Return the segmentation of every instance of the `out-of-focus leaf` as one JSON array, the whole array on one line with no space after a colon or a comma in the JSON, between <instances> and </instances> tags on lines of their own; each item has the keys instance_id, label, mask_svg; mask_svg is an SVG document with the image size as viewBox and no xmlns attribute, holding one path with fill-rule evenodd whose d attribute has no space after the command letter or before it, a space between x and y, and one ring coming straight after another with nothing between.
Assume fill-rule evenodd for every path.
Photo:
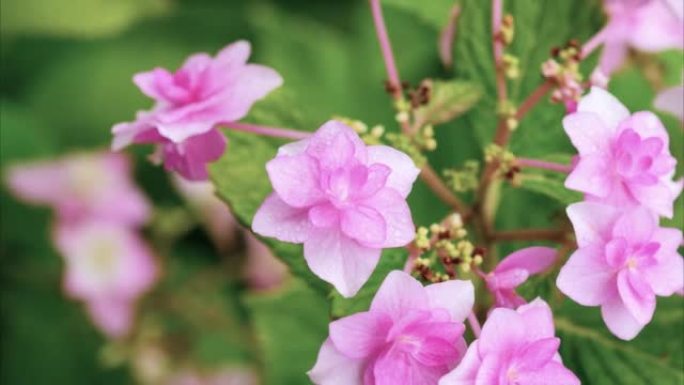
<instances>
[{"instance_id":1,"label":"out-of-focus leaf","mask_svg":"<svg viewBox=\"0 0 684 385\"><path fill-rule=\"evenodd\" d=\"M582 200L582 194L575 191L569 190L563 185L563 179L542 174L532 173L525 173L520 176L520 187L524 189L545 195L555 200L564 205L568 205L575 202Z\"/></svg>"},{"instance_id":2,"label":"out-of-focus leaf","mask_svg":"<svg viewBox=\"0 0 684 385\"><path fill-rule=\"evenodd\" d=\"M407 254L406 250L400 249L388 249L383 252L381 260L370 278L353 298L345 298L337 293L333 294L331 311L333 318L338 318L363 311L367 311L374 296L386 277L391 271L403 269L407 259Z\"/></svg>"},{"instance_id":3,"label":"out-of-focus leaf","mask_svg":"<svg viewBox=\"0 0 684 385\"><path fill-rule=\"evenodd\" d=\"M55 153L55 139L52 131L49 130L46 123L39 120L27 109L19 105L4 100L0 102L0 125L2 128L0 131L0 162L4 165L9 161L16 161L25 160L38 157L46 157Z\"/></svg>"},{"instance_id":4,"label":"out-of-focus leaf","mask_svg":"<svg viewBox=\"0 0 684 385\"><path fill-rule=\"evenodd\" d=\"M67 37L83 37L90 38L111 35L121 31L141 18L162 14L169 9L170 2L166 0L71 0L62 2L49 0L3 0L0 21L0 31L4 34L43 35L55 35Z\"/></svg>"},{"instance_id":5,"label":"out-of-focus leaf","mask_svg":"<svg viewBox=\"0 0 684 385\"><path fill-rule=\"evenodd\" d=\"M563 307L556 313L556 326L558 334L562 340L561 353L565 364L579 376L583 383L602 385L616 384L637 385L647 384L670 385L678 385L684 382L684 366L683 355L684 349L681 343L681 332L684 327L684 310L680 297L661 300L653 320L634 341L627 342L617 339L608 332L601 318L599 308L585 308L566 300Z\"/></svg>"},{"instance_id":6,"label":"out-of-focus leaf","mask_svg":"<svg viewBox=\"0 0 684 385\"><path fill-rule=\"evenodd\" d=\"M297 280L293 280L286 291L272 294L257 294L249 295L245 300L247 306L251 313L257 339L260 343L264 370L265 385L298 385L310 383L305 373L313 367L320 347L327 336L328 314L329 305L326 300Z\"/></svg>"},{"instance_id":7,"label":"out-of-focus leaf","mask_svg":"<svg viewBox=\"0 0 684 385\"><path fill-rule=\"evenodd\" d=\"M417 17L432 27L439 30L444 27L447 23L449 12L452 6L458 2L458 0L436 0L426 1L404 0L382 0L383 5L385 5L403 10Z\"/></svg>"},{"instance_id":8,"label":"out-of-focus leaf","mask_svg":"<svg viewBox=\"0 0 684 385\"><path fill-rule=\"evenodd\" d=\"M416 120L422 124L441 124L452 120L471 109L477 102L482 95L482 90L476 83L455 80L451 81L444 81L436 80L432 82L432 89L429 103L417 109L415 112Z\"/></svg>"}]
</instances>

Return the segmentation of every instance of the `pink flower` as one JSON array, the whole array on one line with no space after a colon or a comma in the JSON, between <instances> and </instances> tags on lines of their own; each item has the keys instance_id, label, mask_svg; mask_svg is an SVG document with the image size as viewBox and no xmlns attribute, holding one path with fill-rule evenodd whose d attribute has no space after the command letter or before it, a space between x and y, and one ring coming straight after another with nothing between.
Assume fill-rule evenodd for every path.
<instances>
[{"instance_id":1,"label":"pink flower","mask_svg":"<svg viewBox=\"0 0 684 385\"><path fill-rule=\"evenodd\" d=\"M630 115L628 110L614 97L605 90L595 87L580 101L577 112L565 117L563 124L566 132L579 153L579 161L564 183L567 188L583 192L587 195L587 200L603 202L617 206L645 206L659 215L671 218L673 214L673 203L682 189L683 181L673 182L676 160L669 152L669 138L667 132L658 118L652 113L644 111Z\"/></svg>"},{"instance_id":2,"label":"pink flower","mask_svg":"<svg viewBox=\"0 0 684 385\"><path fill-rule=\"evenodd\" d=\"M474 300L474 289L470 281L450 281L429 285L424 287L409 275L400 271L393 271L386 278L376 295L368 312L358 313L332 322L329 327L330 335L321 348L314 368L308 373L311 381L318 385L436 385L440 378L457 365L466 349L465 341L462 336L465 328L463 321L471 311Z\"/></svg>"},{"instance_id":3,"label":"pink flower","mask_svg":"<svg viewBox=\"0 0 684 385\"><path fill-rule=\"evenodd\" d=\"M161 68L135 75L133 80L143 93L156 100L156 104L151 111L139 112L135 122L118 124L113 127L114 140L112 146L117 151L132 143L155 143L159 145L159 154L164 161L166 168L177 172L189 180L207 180L207 164L218 159L225 150L226 140L216 127L222 123L236 121L246 116L249 110L254 103L282 84L282 78L272 69L264 66L246 63L251 51L247 41L239 41L223 48L214 59L204 52L190 56L178 71L173 73Z\"/></svg>"},{"instance_id":4,"label":"pink flower","mask_svg":"<svg viewBox=\"0 0 684 385\"><path fill-rule=\"evenodd\" d=\"M480 337L470 345L463 360L457 368L439 381L439 385L516 385L520 384L559 385L580 385L579 379L562 364L558 351L560 339L556 338L551 310L543 300L537 299L531 303L520 307L516 310L501 308L494 309L484 325Z\"/></svg>"},{"instance_id":5,"label":"pink flower","mask_svg":"<svg viewBox=\"0 0 684 385\"><path fill-rule=\"evenodd\" d=\"M495 307L515 308L526 303L524 299L515 292L515 288L525 282L531 275L540 273L546 270L552 266L556 259L556 253L555 249L547 247L531 247L519 250L511 254L499 263L493 271L486 275L485 280L488 290L495 296Z\"/></svg>"},{"instance_id":6,"label":"pink flower","mask_svg":"<svg viewBox=\"0 0 684 385\"><path fill-rule=\"evenodd\" d=\"M622 65L630 47L645 52L657 52L669 49L684 49L684 22L681 12L681 0L605 0L605 6L609 19L604 31L604 45L599 64L600 71L607 76L611 74Z\"/></svg>"},{"instance_id":7,"label":"pink flower","mask_svg":"<svg viewBox=\"0 0 684 385\"><path fill-rule=\"evenodd\" d=\"M165 382L169 385L255 385L258 383L257 376L250 370L238 368L227 368L208 373L202 373L195 369L187 369L174 375Z\"/></svg>"},{"instance_id":8,"label":"pink flower","mask_svg":"<svg viewBox=\"0 0 684 385\"><path fill-rule=\"evenodd\" d=\"M656 306L656 295L669 296L684 287L684 265L677 249L682 241L682 234L680 230L659 227L655 218L648 210L641 208L628 211L602 204L590 202L572 204L567 211L575 230L579 249L572 255L559 274L557 285L561 291L580 304L586 306L600 306L603 318L611 332L620 338L627 340L634 338L644 326L650 322Z\"/></svg>"},{"instance_id":9,"label":"pink flower","mask_svg":"<svg viewBox=\"0 0 684 385\"><path fill-rule=\"evenodd\" d=\"M86 302L89 313L94 322L104 333L113 338L123 337L130 329L133 320L135 301L153 285L157 277L158 269L153 256L148 248L135 232L114 223L93 220L74 224L58 224L55 231L55 243L65 262L64 290L70 297Z\"/></svg>"},{"instance_id":10,"label":"pink flower","mask_svg":"<svg viewBox=\"0 0 684 385\"><path fill-rule=\"evenodd\" d=\"M366 281L376 266L383 248L404 246L414 238L415 229L406 199L419 172L409 157L403 153L386 146L366 146L351 128L337 121L328 121L310 138L281 147L277 155L266 167L275 192L265 200L253 219L253 230L261 235L273 237L285 242L304 243L304 257L314 273L334 286L344 296L353 296Z\"/></svg>"},{"instance_id":11,"label":"pink flower","mask_svg":"<svg viewBox=\"0 0 684 385\"><path fill-rule=\"evenodd\" d=\"M654 106L659 110L666 112L678 118L680 122L684 122L684 85L680 85L674 87L668 88L660 92L657 96L654 102Z\"/></svg>"},{"instance_id":12,"label":"pink flower","mask_svg":"<svg viewBox=\"0 0 684 385\"><path fill-rule=\"evenodd\" d=\"M34 204L48 205L55 209L60 221L65 222L78 221L85 218L94 218L116 222L123 225L140 225L147 221L150 211L148 202L131 180L131 168L128 159L123 155L111 153L74 154L57 160L18 165L9 168L7 182L12 192L24 201Z\"/></svg>"}]
</instances>

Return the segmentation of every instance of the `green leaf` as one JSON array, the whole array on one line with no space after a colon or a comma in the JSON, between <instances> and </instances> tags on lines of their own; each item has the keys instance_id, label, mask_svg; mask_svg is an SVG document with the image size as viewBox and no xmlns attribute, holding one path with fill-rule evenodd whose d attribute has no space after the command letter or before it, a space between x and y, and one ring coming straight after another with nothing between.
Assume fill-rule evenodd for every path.
<instances>
[{"instance_id":1,"label":"green leaf","mask_svg":"<svg viewBox=\"0 0 684 385\"><path fill-rule=\"evenodd\" d=\"M57 2L49 0L3 0L2 5L2 10L0 18L0 32L10 34L55 35L67 37L97 37L111 35L121 31L136 21L145 17L162 14L169 9L168 2L161 0L122 0L112 1L90 0L71 0L67 2Z\"/></svg>"},{"instance_id":2,"label":"green leaf","mask_svg":"<svg viewBox=\"0 0 684 385\"><path fill-rule=\"evenodd\" d=\"M391 271L403 269L407 259L407 252L403 249L386 249L383 253L378 265L369 279L353 298L345 298L335 292L332 296L332 317L336 319L356 313L360 312L367 311L374 296L386 277Z\"/></svg>"},{"instance_id":3,"label":"green leaf","mask_svg":"<svg viewBox=\"0 0 684 385\"><path fill-rule=\"evenodd\" d=\"M245 298L246 305L251 313L257 338L260 343L264 368L265 385L298 385L310 383L305 373L314 366L317 354L328 333L328 302L316 293L312 291L301 282L293 280L287 291L271 294L252 294Z\"/></svg>"},{"instance_id":4,"label":"green leaf","mask_svg":"<svg viewBox=\"0 0 684 385\"><path fill-rule=\"evenodd\" d=\"M566 206L572 203L582 200L582 194L578 192L566 189L563 179L553 176L543 174L531 173L524 173L520 175L520 188L547 196Z\"/></svg>"},{"instance_id":5,"label":"green leaf","mask_svg":"<svg viewBox=\"0 0 684 385\"><path fill-rule=\"evenodd\" d=\"M453 0L436 0L426 1L404 0L382 0L383 5L397 8L416 16L424 22L438 30L441 30L447 23L449 13L450 9L458 2Z\"/></svg>"},{"instance_id":6,"label":"green leaf","mask_svg":"<svg viewBox=\"0 0 684 385\"><path fill-rule=\"evenodd\" d=\"M651 384L666 385L680 385L684 380L684 366L683 355L684 349L681 343L681 331L684 327L684 310L680 297L661 300L653 320L640 334L635 340L628 342L619 340L610 334L602 322L599 309L582 307L567 300L556 314L556 326L558 334L562 340L561 351L565 364L579 376L583 383L602 385L622 384L631 385Z\"/></svg>"},{"instance_id":7,"label":"green leaf","mask_svg":"<svg viewBox=\"0 0 684 385\"><path fill-rule=\"evenodd\" d=\"M426 124L431 124L435 125L449 122L472 108L482 96L482 89L475 83L455 80L447 81L434 80L432 82L432 89L430 99L428 104L419 108L414 112L419 126Z\"/></svg>"}]
</instances>

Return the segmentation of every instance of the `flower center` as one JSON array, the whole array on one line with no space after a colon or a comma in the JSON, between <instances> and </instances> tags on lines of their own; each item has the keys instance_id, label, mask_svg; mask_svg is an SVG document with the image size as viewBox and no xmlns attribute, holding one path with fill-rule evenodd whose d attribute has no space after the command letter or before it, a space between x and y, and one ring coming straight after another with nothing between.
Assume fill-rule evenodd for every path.
<instances>
[{"instance_id":1,"label":"flower center","mask_svg":"<svg viewBox=\"0 0 684 385\"><path fill-rule=\"evenodd\" d=\"M631 270L635 270L637 268L638 264L638 262L636 258L634 257L629 257L626 262L626 267Z\"/></svg>"}]
</instances>

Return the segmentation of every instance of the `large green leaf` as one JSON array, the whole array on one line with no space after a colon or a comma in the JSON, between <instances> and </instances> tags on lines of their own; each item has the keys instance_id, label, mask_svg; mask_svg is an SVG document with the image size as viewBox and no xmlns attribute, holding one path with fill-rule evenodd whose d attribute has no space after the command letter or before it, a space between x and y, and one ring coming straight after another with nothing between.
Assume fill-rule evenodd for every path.
<instances>
[{"instance_id":1,"label":"large green leaf","mask_svg":"<svg viewBox=\"0 0 684 385\"><path fill-rule=\"evenodd\" d=\"M681 297L660 300L654 319L640 334L638 338L630 342L621 341L608 333L597 308L584 308L569 301L556 313L556 326L558 334L562 338L561 351L565 364L578 375L584 384L601 385L623 384L630 385L652 384L657 385L678 385L684 383L684 366L681 333L684 328L684 310Z\"/></svg>"},{"instance_id":2,"label":"large green leaf","mask_svg":"<svg viewBox=\"0 0 684 385\"><path fill-rule=\"evenodd\" d=\"M582 194L565 188L563 179L553 176L535 173L525 173L520 176L520 187L529 191L545 195L553 199L566 206L572 203L582 200Z\"/></svg>"},{"instance_id":3,"label":"large green leaf","mask_svg":"<svg viewBox=\"0 0 684 385\"><path fill-rule=\"evenodd\" d=\"M293 280L290 285L285 291L273 294L256 294L250 295L245 299L246 305L250 311L257 339L260 344L264 369L263 373L266 385L298 385L310 383L305 373L313 367L320 347L327 336L328 314L328 304L326 300L297 280Z\"/></svg>"}]
</instances>

